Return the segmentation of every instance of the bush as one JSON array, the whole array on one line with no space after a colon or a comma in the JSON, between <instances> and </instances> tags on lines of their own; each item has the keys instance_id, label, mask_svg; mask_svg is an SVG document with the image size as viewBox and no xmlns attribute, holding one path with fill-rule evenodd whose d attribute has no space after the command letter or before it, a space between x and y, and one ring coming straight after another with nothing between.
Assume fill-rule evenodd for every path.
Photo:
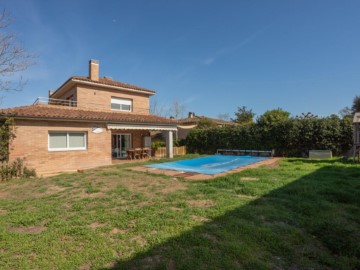
<instances>
[{"instance_id":1,"label":"bush","mask_svg":"<svg viewBox=\"0 0 360 270\"><path fill-rule=\"evenodd\" d=\"M352 147L352 143L353 129L351 121L347 118L341 119L335 116L331 116L324 118L292 118L287 120L269 124L257 123L256 124L231 127L222 127L207 129L195 129L190 132L186 140L186 145L189 152L206 153L215 153L217 149L269 150L275 150L276 156L306 156L311 149L326 150L332 150L334 155L341 155Z\"/></svg>"},{"instance_id":2,"label":"bush","mask_svg":"<svg viewBox=\"0 0 360 270\"><path fill-rule=\"evenodd\" d=\"M166 147L166 142L162 141L153 141L151 145L151 147L153 150L157 150L160 147ZM174 139L173 141L173 145L174 147L178 147L186 145L186 143L185 139Z\"/></svg>"},{"instance_id":3,"label":"bush","mask_svg":"<svg viewBox=\"0 0 360 270\"><path fill-rule=\"evenodd\" d=\"M156 150L160 147L165 147L166 145L166 143L162 141L153 141L151 145L152 149Z\"/></svg>"},{"instance_id":4,"label":"bush","mask_svg":"<svg viewBox=\"0 0 360 270\"><path fill-rule=\"evenodd\" d=\"M9 156L9 146L11 142L15 137L15 123L13 118L7 118L1 123L0 121L0 162L3 162L8 160Z\"/></svg>"},{"instance_id":5,"label":"bush","mask_svg":"<svg viewBox=\"0 0 360 270\"><path fill-rule=\"evenodd\" d=\"M173 143L174 147L177 147L184 146L186 142L185 139L174 139Z\"/></svg>"},{"instance_id":6,"label":"bush","mask_svg":"<svg viewBox=\"0 0 360 270\"><path fill-rule=\"evenodd\" d=\"M0 163L0 181L11 180L11 179L24 177L25 178L36 177L36 173L35 169L33 169L27 168L24 164L24 159L17 158L17 159L11 162L4 162Z\"/></svg>"}]
</instances>

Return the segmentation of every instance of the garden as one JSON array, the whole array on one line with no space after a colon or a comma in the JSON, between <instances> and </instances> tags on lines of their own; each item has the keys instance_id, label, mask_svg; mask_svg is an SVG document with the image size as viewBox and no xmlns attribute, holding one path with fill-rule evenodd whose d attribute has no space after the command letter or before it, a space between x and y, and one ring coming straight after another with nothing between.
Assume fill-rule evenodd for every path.
<instances>
[{"instance_id":1,"label":"garden","mask_svg":"<svg viewBox=\"0 0 360 270\"><path fill-rule=\"evenodd\" d=\"M122 164L71 174L66 174L45 178L19 179L0 183L0 269L355 269L360 267L360 165L340 159L322 160L313 160L297 158L284 158L275 166L265 166L205 181L187 181L181 178L131 171L131 167L139 164ZM198 155L188 155L184 158L192 158Z\"/></svg>"}]
</instances>

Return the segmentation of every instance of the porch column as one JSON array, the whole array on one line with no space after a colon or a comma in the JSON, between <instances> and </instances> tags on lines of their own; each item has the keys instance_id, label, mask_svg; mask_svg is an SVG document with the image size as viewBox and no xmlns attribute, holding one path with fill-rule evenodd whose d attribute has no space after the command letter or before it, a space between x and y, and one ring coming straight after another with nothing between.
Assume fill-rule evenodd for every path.
<instances>
[{"instance_id":1,"label":"porch column","mask_svg":"<svg viewBox=\"0 0 360 270\"><path fill-rule=\"evenodd\" d=\"M167 131L166 134L166 153L168 158L173 158L173 131Z\"/></svg>"}]
</instances>

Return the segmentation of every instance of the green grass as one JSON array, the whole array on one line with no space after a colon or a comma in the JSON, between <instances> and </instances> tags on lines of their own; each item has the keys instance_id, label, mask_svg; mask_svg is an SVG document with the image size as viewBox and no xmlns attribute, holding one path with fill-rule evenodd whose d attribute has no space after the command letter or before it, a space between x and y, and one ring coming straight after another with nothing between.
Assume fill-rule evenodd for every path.
<instances>
[{"instance_id":1,"label":"green grass","mask_svg":"<svg viewBox=\"0 0 360 270\"><path fill-rule=\"evenodd\" d=\"M48 178L0 182L0 269L356 269L360 268L360 166L345 162L338 159L329 160L283 159L277 168L262 167L206 181L188 181L178 178L136 172L128 170L133 164L119 165L91 170L76 174L65 174Z\"/></svg>"}]
</instances>

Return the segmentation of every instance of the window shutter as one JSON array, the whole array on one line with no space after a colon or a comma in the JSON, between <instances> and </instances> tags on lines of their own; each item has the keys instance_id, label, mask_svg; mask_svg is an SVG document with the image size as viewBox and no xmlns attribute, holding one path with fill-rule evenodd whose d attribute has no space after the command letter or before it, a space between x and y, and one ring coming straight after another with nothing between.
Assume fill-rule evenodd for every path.
<instances>
[{"instance_id":1,"label":"window shutter","mask_svg":"<svg viewBox=\"0 0 360 270\"><path fill-rule=\"evenodd\" d=\"M111 109L116 110L127 111L131 111L132 104L132 100L128 99L125 99L112 97L111 100Z\"/></svg>"},{"instance_id":2,"label":"window shutter","mask_svg":"<svg viewBox=\"0 0 360 270\"><path fill-rule=\"evenodd\" d=\"M49 147L50 149L54 149L67 148L67 133L50 133L49 136Z\"/></svg>"}]
</instances>

